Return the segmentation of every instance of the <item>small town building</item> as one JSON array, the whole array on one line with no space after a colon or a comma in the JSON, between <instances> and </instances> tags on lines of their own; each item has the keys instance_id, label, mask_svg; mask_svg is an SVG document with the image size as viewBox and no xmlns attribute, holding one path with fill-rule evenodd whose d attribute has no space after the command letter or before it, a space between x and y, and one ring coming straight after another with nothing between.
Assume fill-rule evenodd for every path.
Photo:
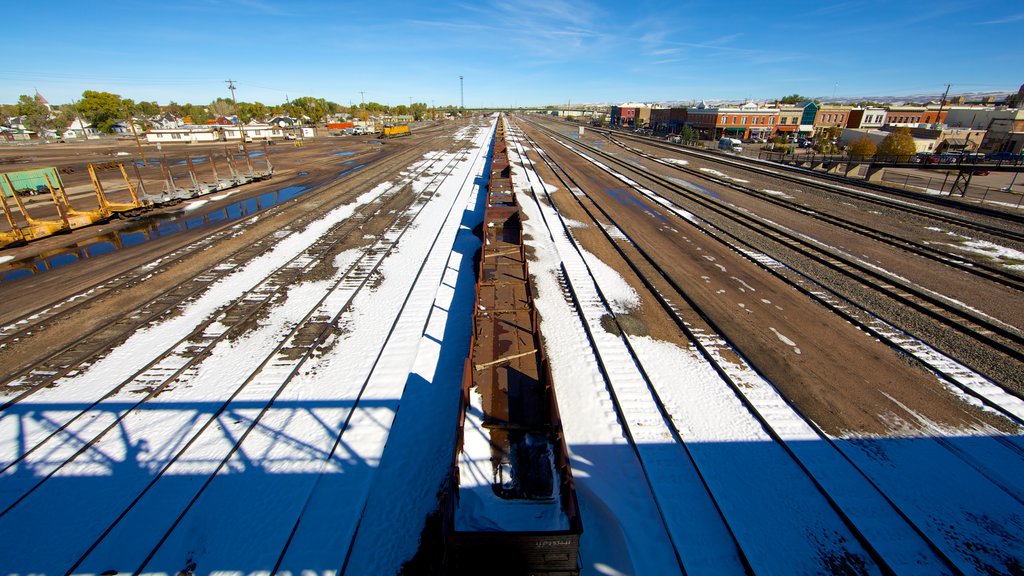
<instances>
[{"instance_id":1,"label":"small town building","mask_svg":"<svg viewBox=\"0 0 1024 576\"><path fill-rule=\"evenodd\" d=\"M780 109L761 107L751 101L738 106L709 106L703 101L696 106L688 108L686 123L695 129L700 135L701 139L710 139L714 140L724 137L742 139L755 138L768 139L772 137L779 119Z\"/></svg>"},{"instance_id":2,"label":"small town building","mask_svg":"<svg viewBox=\"0 0 1024 576\"><path fill-rule=\"evenodd\" d=\"M888 136L892 133L892 129L860 129L844 128L838 142L840 147L848 145L865 137L878 145ZM937 143L935 137L918 137L912 134L917 153L930 152L935 152Z\"/></svg>"},{"instance_id":3,"label":"small town building","mask_svg":"<svg viewBox=\"0 0 1024 576\"><path fill-rule=\"evenodd\" d=\"M660 107L651 109L650 126L654 132L660 134L679 133L682 128L686 123L687 117L687 108L683 107Z\"/></svg>"},{"instance_id":4,"label":"small town building","mask_svg":"<svg viewBox=\"0 0 1024 576\"><path fill-rule=\"evenodd\" d=\"M910 105L904 106L893 106L889 107L886 119L886 126L915 128L943 122L947 119L950 108L945 108L938 104L932 104L927 106Z\"/></svg>"},{"instance_id":5,"label":"small town building","mask_svg":"<svg viewBox=\"0 0 1024 576\"><path fill-rule=\"evenodd\" d=\"M267 124L251 124L240 127L236 125L222 127L223 140L240 140L243 130L246 137L254 140L266 140L284 137L284 132L281 128L271 126Z\"/></svg>"},{"instance_id":6,"label":"small town building","mask_svg":"<svg viewBox=\"0 0 1024 576\"><path fill-rule=\"evenodd\" d=\"M199 126L188 125L176 128L154 129L148 131L144 134L148 143L186 143L213 142L222 140L221 133L219 129L213 126Z\"/></svg>"},{"instance_id":7,"label":"small town building","mask_svg":"<svg viewBox=\"0 0 1024 576\"><path fill-rule=\"evenodd\" d=\"M846 128L852 108L844 106L824 105L817 110L813 123L813 128L816 135L821 133L830 128Z\"/></svg>"},{"instance_id":8,"label":"small town building","mask_svg":"<svg viewBox=\"0 0 1024 576\"><path fill-rule=\"evenodd\" d=\"M886 116L888 111L884 108L874 107L855 107L850 110L847 127L855 129L863 128L866 129L878 129L885 125Z\"/></svg>"},{"instance_id":9,"label":"small town building","mask_svg":"<svg viewBox=\"0 0 1024 576\"><path fill-rule=\"evenodd\" d=\"M611 107L611 126L636 128L649 126L650 122L651 106L641 103L631 102Z\"/></svg>"}]
</instances>

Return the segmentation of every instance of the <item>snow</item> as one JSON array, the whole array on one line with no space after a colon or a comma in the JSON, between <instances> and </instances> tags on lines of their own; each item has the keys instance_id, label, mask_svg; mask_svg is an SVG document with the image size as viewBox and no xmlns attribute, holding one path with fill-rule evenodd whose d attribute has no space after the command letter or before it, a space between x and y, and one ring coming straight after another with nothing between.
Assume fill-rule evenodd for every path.
<instances>
[{"instance_id":1,"label":"snow","mask_svg":"<svg viewBox=\"0 0 1024 576\"><path fill-rule=\"evenodd\" d=\"M0 256L0 264L2 264L10 261L14 259L14 257L9 255L5 255L7 256Z\"/></svg>"},{"instance_id":2,"label":"snow","mask_svg":"<svg viewBox=\"0 0 1024 576\"><path fill-rule=\"evenodd\" d=\"M719 507L754 570L799 571L810 573L821 570L820 555L830 553L867 560L867 556L830 510L829 506L786 453L777 446L708 365L696 362L692 353L667 343L632 337L626 340L608 333L601 327L602 307L597 304L607 283L613 289L623 281L607 282L608 271L596 273L571 262L581 254L570 245L571 230L559 229L556 215L546 203L536 203L540 219L525 201L526 227L539 255L553 252L543 246L551 238L596 346L599 360L627 420L623 423L634 441L671 538L687 572L742 573L743 568L715 506ZM674 430L667 427L653 396L643 387L645 373L664 405ZM559 357L551 359L560 401L564 395L558 384ZM633 348L643 368L642 374L623 347ZM543 333L550 340L546 327L548 313L541 307ZM701 501L707 507L704 518L695 515ZM530 231L539 222L546 222L550 230ZM566 434L572 452L578 450L568 428ZM540 279L542 267L534 263L530 271ZM768 535L762 529L767 523L778 527ZM682 446L672 440L676 433L686 442ZM540 180L533 174L519 188L529 187L529 180ZM686 545L697 540L700 546Z\"/></svg>"},{"instance_id":3,"label":"snow","mask_svg":"<svg viewBox=\"0 0 1024 576\"><path fill-rule=\"evenodd\" d=\"M473 255L480 243L471 231L483 218L481 182L491 127L464 126L455 138L472 146L466 153L433 153L403 170L393 183L384 183L301 230L282 229L272 250L245 265L222 264L229 273L175 314L146 326L102 359L0 414L0 565L9 573L128 572L395 574L412 555L451 467L461 374L468 351L474 295ZM637 310L642 296L613 268L580 246L573 232L590 225L564 219L543 196L558 189L533 171L512 129L509 154L534 256L530 268L583 521L581 564L583 574L719 574L755 572L822 573L834 562L850 561L870 574L876 568L848 527L854 525L888 567L901 574L948 573L939 553L962 573L1010 573L1024 555L1023 441L984 427L944 430L908 409L912 421L893 419L893 438L827 437L708 326L687 323L688 346L606 331L605 322ZM463 509L485 528L566 527L557 498L530 503L504 501L491 491L489 435L479 419L479 398L471 394L465 450L459 459ZM265 281L284 267L303 267L316 261L307 251L331 228L381 198L392 186L406 186L426 195L399 218L413 225L363 237L367 246L334 254L330 278L295 282L279 293ZM975 395L990 398L1005 413L1024 420L1024 401L878 319L865 328L931 366L950 393L979 406ZM268 298L271 304L244 332L234 332L227 307L252 289L247 298ZM960 237L957 245L1012 261L1020 255ZM645 197L691 222L697 218L642 188ZM734 277L726 287L767 304L750 285ZM302 324L322 329L313 346L294 332ZM798 355L801 335L772 331ZM821 291L812 296L837 310L849 305ZM767 268L781 266L764 254L746 254ZM625 241L623 230L607 225L610 237ZM635 182L597 163L628 186Z\"/></svg>"},{"instance_id":4,"label":"snow","mask_svg":"<svg viewBox=\"0 0 1024 576\"><path fill-rule=\"evenodd\" d=\"M557 481L553 486L553 493L546 500L511 500L498 497L492 489L495 479L495 471L491 461L492 453L492 442L490 433L483 423L483 401L477 390L470 390L470 405L467 409L464 427L463 449L459 456L459 498L455 516L455 528L460 531L563 531L569 529L569 521L562 510ZM553 460L550 471L555 474Z\"/></svg>"},{"instance_id":5,"label":"snow","mask_svg":"<svg viewBox=\"0 0 1024 576\"><path fill-rule=\"evenodd\" d=\"M283 566L340 567L339 552L351 542L431 310L441 284L466 204L475 192L487 130L473 132L475 154L460 154L455 171L437 182L433 199L413 206L416 223L378 266L366 266L363 283L374 277L391 279L368 291L344 282L331 289L331 280L295 284L246 335L218 343L201 363L187 368L170 388L138 409L138 380L100 400L89 417L73 423L75 436L58 435L53 442L43 440L51 425L28 435L5 434L17 416L3 415L5 462L18 454L17 441L44 444L3 477L4 505L49 471L56 474L0 520L6 534L16 525L43 527L26 519L41 514L61 520L52 540L23 529L25 555L9 558L13 565L56 572L66 570L108 524L110 529L76 570L100 572L113 566L133 571L152 550L146 570L177 571L193 560L201 571L247 567L272 568L280 555ZM381 194L377 189L298 232L284 233L275 249L209 289L178 317L144 329L101 361L39 396L54 396L48 415L70 424L76 402L90 403L113 383L126 381L168 343L179 341L194 326L299 253L326 230ZM279 344L304 317L341 325L341 336L327 336L326 345L295 357ZM102 437L103 450L86 450L68 465L59 465L79 447L70 437ZM90 478L103 481L80 485L74 506L68 499L68 481ZM210 339L227 326L218 322L201 335ZM182 366L181 356L163 361L164 370ZM342 253L335 263L353 262L355 253ZM298 375L283 390L279 383L292 371ZM413 186L424 189L433 176L429 173ZM124 421L111 428L115 414L125 414ZM400 238L388 232L383 240L394 244ZM230 452L238 438L243 442L237 452ZM344 443L338 444L338 429L344 430ZM439 166L454 158L439 158Z\"/></svg>"},{"instance_id":6,"label":"snow","mask_svg":"<svg viewBox=\"0 0 1024 576\"><path fill-rule=\"evenodd\" d=\"M944 231L932 228L931 230L943 232L953 238L953 242L946 243L934 242L927 242L928 244L945 246L962 251L982 255L1007 268L1020 271L1024 270L1024 252L1006 246L1002 246L991 242L968 237L949 231Z\"/></svg>"}]
</instances>

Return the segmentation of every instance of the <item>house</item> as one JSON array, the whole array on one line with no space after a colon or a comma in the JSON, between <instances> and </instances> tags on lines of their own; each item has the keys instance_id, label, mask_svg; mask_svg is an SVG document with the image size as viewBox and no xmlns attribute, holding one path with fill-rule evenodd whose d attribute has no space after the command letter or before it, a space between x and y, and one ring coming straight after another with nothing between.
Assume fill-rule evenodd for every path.
<instances>
[{"instance_id":1,"label":"house","mask_svg":"<svg viewBox=\"0 0 1024 576\"><path fill-rule=\"evenodd\" d=\"M299 119L288 116L276 116L268 121L267 124L281 128L292 128L297 127L300 123Z\"/></svg>"},{"instance_id":2,"label":"house","mask_svg":"<svg viewBox=\"0 0 1024 576\"><path fill-rule=\"evenodd\" d=\"M119 121L112 126L112 132L116 134L123 135L141 134L144 132L144 128L138 120L133 121L135 131L133 133L132 127L127 119L126 121Z\"/></svg>"},{"instance_id":3,"label":"house","mask_svg":"<svg viewBox=\"0 0 1024 576\"><path fill-rule=\"evenodd\" d=\"M216 119L208 121L207 125L227 126L239 124L239 119L237 115L232 115L230 116L218 116Z\"/></svg>"},{"instance_id":4,"label":"house","mask_svg":"<svg viewBox=\"0 0 1024 576\"><path fill-rule=\"evenodd\" d=\"M66 139L78 138L83 137L87 139L98 137L99 131L93 127L91 123L84 122L81 118L77 118L62 132L62 137Z\"/></svg>"},{"instance_id":5,"label":"house","mask_svg":"<svg viewBox=\"0 0 1024 576\"><path fill-rule=\"evenodd\" d=\"M172 114L168 113L165 113L148 118L148 122L156 129L171 129L180 127L184 125L183 121Z\"/></svg>"}]
</instances>

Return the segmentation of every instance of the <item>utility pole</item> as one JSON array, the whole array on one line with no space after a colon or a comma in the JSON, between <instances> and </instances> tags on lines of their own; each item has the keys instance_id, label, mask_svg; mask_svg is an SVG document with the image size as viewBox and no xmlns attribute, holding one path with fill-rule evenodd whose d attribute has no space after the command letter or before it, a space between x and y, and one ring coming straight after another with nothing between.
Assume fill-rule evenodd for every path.
<instances>
[{"instance_id":1,"label":"utility pole","mask_svg":"<svg viewBox=\"0 0 1024 576\"><path fill-rule=\"evenodd\" d=\"M940 103L940 107L934 124L933 123L933 128L937 128L941 120L941 115L946 100L949 92L951 88L951 84L947 84L945 92L942 98ZM972 121L972 129L973 127L973 119ZM969 132L968 135L969 138Z\"/></svg>"},{"instance_id":2,"label":"utility pole","mask_svg":"<svg viewBox=\"0 0 1024 576\"><path fill-rule=\"evenodd\" d=\"M146 166L147 160L144 152L138 135L135 126L134 117L131 111L126 109L128 113L129 118L129 122L135 141L139 150L143 166Z\"/></svg>"},{"instance_id":3,"label":"utility pole","mask_svg":"<svg viewBox=\"0 0 1024 576\"><path fill-rule=\"evenodd\" d=\"M232 79L225 80L232 95L232 100L237 120L240 133L240 137L243 153L244 153L247 165L249 165L250 159L245 140L244 126L242 122L241 117L238 111L237 102L235 96L235 86ZM252 171L250 165L250 174Z\"/></svg>"},{"instance_id":4,"label":"utility pole","mask_svg":"<svg viewBox=\"0 0 1024 576\"><path fill-rule=\"evenodd\" d=\"M460 111L464 111L464 91L463 76L461 75L459 76L460 82Z\"/></svg>"},{"instance_id":5,"label":"utility pole","mask_svg":"<svg viewBox=\"0 0 1024 576\"><path fill-rule=\"evenodd\" d=\"M364 130L365 128L365 124L367 120L367 116L365 108L365 92L360 90L361 98L361 119L364 124Z\"/></svg>"}]
</instances>

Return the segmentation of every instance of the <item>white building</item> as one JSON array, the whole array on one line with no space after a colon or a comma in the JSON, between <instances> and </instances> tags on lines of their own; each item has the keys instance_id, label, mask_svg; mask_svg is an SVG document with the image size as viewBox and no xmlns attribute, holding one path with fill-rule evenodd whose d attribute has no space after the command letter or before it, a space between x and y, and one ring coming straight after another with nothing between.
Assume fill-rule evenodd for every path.
<instances>
[{"instance_id":1,"label":"white building","mask_svg":"<svg viewBox=\"0 0 1024 576\"><path fill-rule=\"evenodd\" d=\"M220 132L216 127L210 126L185 126L178 128L154 129L145 133L146 138L148 143L183 143L214 142L222 139Z\"/></svg>"},{"instance_id":2,"label":"white building","mask_svg":"<svg viewBox=\"0 0 1024 576\"><path fill-rule=\"evenodd\" d=\"M265 124L250 124L242 127L246 137L255 140L265 140L284 137L284 132L280 127L276 127ZM231 126L221 126L224 140L240 140L242 131L236 124Z\"/></svg>"},{"instance_id":3,"label":"white building","mask_svg":"<svg viewBox=\"0 0 1024 576\"><path fill-rule=\"evenodd\" d=\"M86 139L97 137L99 133L90 123L85 123L81 118L77 118L73 121L72 121L62 134L63 138L68 139L83 137L88 138Z\"/></svg>"}]
</instances>

